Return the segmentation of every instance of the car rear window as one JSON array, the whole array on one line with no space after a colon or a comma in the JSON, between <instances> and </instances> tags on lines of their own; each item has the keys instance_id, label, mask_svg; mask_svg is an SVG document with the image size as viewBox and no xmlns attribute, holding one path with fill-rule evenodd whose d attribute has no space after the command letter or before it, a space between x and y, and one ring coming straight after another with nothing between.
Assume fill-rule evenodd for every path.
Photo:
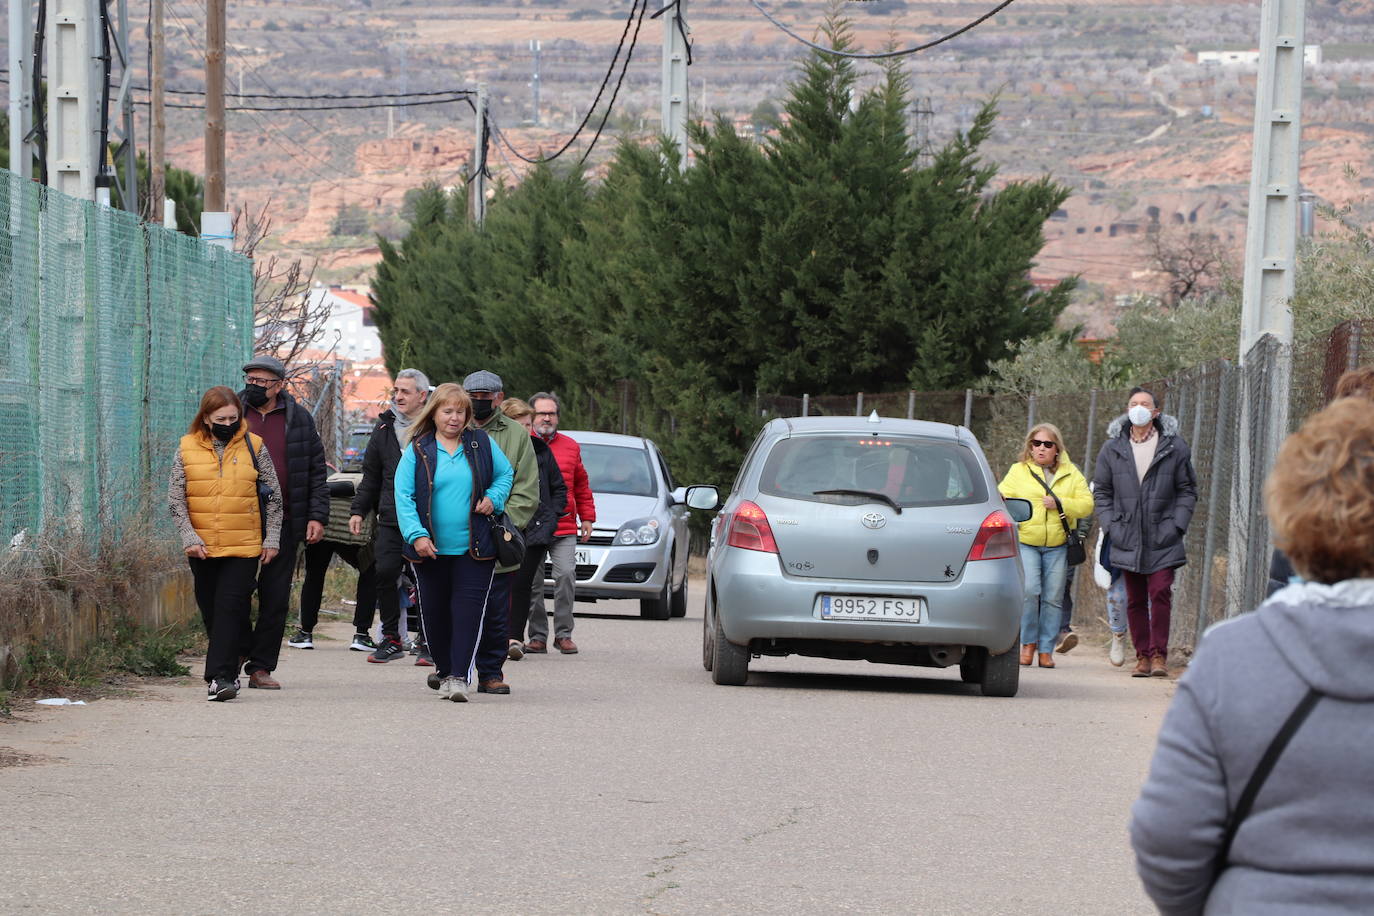
<instances>
[{"instance_id":1,"label":"car rear window","mask_svg":"<svg viewBox=\"0 0 1374 916\"><path fill-rule=\"evenodd\" d=\"M779 441L769 454L762 473L760 490L769 495L820 502L855 505L865 502L864 496L818 492L838 490L851 490L882 494L902 507L976 504L987 500L987 490L976 458L969 449L949 441L897 436L826 435L822 436L795 436Z\"/></svg>"},{"instance_id":2,"label":"car rear window","mask_svg":"<svg viewBox=\"0 0 1374 916\"><path fill-rule=\"evenodd\" d=\"M581 454L593 492L641 496L656 496L656 488L649 464L647 451L638 448L582 443Z\"/></svg>"}]
</instances>

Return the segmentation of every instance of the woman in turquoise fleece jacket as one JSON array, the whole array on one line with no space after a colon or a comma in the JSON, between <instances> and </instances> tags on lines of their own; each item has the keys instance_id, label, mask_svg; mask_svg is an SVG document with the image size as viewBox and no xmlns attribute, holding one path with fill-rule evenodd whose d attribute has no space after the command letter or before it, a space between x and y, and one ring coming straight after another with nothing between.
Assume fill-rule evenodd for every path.
<instances>
[{"instance_id":1,"label":"woman in turquoise fleece jacket","mask_svg":"<svg viewBox=\"0 0 1374 916\"><path fill-rule=\"evenodd\" d=\"M487 596L495 569L495 558L476 556L472 526L503 510L515 475L508 459L483 431L471 427L471 400L461 386L447 382L438 387L416 419L395 475L396 512L403 538L418 558L415 564L425 636L436 665L434 682L442 697L457 702L467 701ZM479 495L474 492L474 468L488 483Z\"/></svg>"}]
</instances>

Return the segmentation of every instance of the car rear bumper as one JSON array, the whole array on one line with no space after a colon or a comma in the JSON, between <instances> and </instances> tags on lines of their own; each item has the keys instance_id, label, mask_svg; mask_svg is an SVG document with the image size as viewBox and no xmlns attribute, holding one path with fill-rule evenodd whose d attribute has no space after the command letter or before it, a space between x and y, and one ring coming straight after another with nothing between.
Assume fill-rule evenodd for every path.
<instances>
[{"instance_id":1,"label":"car rear bumper","mask_svg":"<svg viewBox=\"0 0 1374 916\"><path fill-rule=\"evenodd\" d=\"M812 641L920 645L982 646L999 653L1017 641L1024 588L1017 559L979 561L966 564L959 579L951 582L925 583L824 580L788 575L782 571L777 555L726 547L713 556L710 573L715 591L714 607L727 640L742 646L756 640ZM819 618L818 599L822 594L917 598L925 601L925 612L920 622L865 620L827 620Z\"/></svg>"}]
</instances>

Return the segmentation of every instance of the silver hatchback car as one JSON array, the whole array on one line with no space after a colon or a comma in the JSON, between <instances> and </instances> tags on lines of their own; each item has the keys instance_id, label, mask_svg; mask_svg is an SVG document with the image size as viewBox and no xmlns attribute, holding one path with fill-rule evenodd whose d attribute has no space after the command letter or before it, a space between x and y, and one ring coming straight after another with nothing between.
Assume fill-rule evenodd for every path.
<instances>
[{"instance_id":1,"label":"silver hatchback car","mask_svg":"<svg viewBox=\"0 0 1374 916\"><path fill-rule=\"evenodd\" d=\"M774 419L759 433L712 528L703 634L703 663L718 684L744 684L751 656L799 655L934 667L959 666L963 681L980 684L985 696L1014 696L1019 682L1018 642L1023 586L1016 522L1030 516L1029 501L1003 499L977 439L965 427L880 417ZM686 496L689 505L706 509L716 494L693 491Z\"/></svg>"},{"instance_id":2,"label":"silver hatchback car","mask_svg":"<svg viewBox=\"0 0 1374 916\"><path fill-rule=\"evenodd\" d=\"M642 437L596 432L572 430L563 433L578 442L596 507L596 519L589 541L577 543L575 551L575 597L577 601L638 598L642 617L661 620L685 615L687 605L689 534L685 501L686 488L677 488L661 452L653 441ZM554 595L550 563L545 565L545 595Z\"/></svg>"}]
</instances>

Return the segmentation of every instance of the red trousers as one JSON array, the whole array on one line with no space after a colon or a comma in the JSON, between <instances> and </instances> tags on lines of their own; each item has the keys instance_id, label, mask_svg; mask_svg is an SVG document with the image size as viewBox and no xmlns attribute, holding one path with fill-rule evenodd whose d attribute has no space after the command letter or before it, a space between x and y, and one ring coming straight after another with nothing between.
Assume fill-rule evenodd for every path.
<instances>
[{"instance_id":1,"label":"red trousers","mask_svg":"<svg viewBox=\"0 0 1374 916\"><path fill-rule=\"evenodd\" d=\"M1146 574L1123 572L1127 596L1127 617L1132 641L1138 657L1163 658L1167 656L1171 617L1172 593L1175 569L1169 568Z\"/></svg>"}]
</instances>

